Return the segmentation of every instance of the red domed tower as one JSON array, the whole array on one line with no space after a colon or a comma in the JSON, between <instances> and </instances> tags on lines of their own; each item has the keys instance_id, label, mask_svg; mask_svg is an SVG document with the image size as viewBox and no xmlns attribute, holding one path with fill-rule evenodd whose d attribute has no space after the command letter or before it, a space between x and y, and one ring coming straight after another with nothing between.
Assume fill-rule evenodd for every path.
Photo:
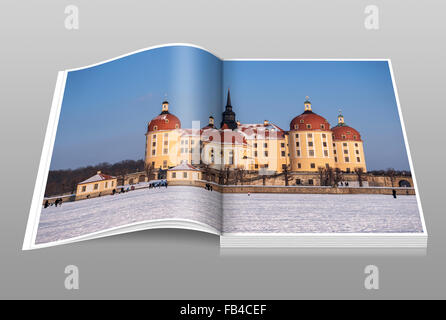
<instances>
[{"instance_id":1,"label":"red domed tower","mask_svg":"<svg viewBox=\"0 0 446 320\"><path fill-rule=\"evenodd\" d=\"M325 118L317 114L312 111L312 105L307 95L304 105L304 112L293 119L290 123L289 140L290 162L292 171L318 171L318 167L334 167L333 148L332 134L330 130L330 124Z\"/></svg>"},{"instance_id":2,"label":"red domed tower","mask_svg":"<svg viewBox=\"0 0 446 320\"><path fill-rule=\"evenodd\" d=\"M165 169L177 165L176 160L176 146L181 126L180 120L174 115L169 112L169 104L167 100L162 102L162 109L160 114L154 118L148 123L146 135L146 153L145 160L146 166L152 166L156 169Z\"/></svg>"},{"instance_id":3,"label":"red domed tower","mask_svg":"<svg viewBox=\"0 0 446 320\"><path fill-rule=\"evenodd\" d=\"M179 119L174 115L169 112L169 104L166 99L162 104L162 111L159 115L152 119L149 123L147 132L160 131L168 130L172 130L181 128L181 123Z\"/></svg>"},{"instance_id":4,"label":"red domed tower","mask_svg":"<svg viewBox=\"0 0 446 320\"><path fill-rule=\"evenodd\" d=\"M357 168L361 168L366 173L366 166L362 140L359 132L345 123L344 118L339 110L338 120L338 124L332 128L333 136L333 140L335 148L335 166L345 172L353 172Z\"/></svg>"}]
</instances>

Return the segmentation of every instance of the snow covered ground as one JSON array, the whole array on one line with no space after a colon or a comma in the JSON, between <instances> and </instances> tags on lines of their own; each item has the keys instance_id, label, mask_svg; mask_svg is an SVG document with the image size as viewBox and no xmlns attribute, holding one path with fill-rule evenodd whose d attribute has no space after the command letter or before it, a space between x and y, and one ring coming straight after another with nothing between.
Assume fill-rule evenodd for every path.
<instances>
[{"instance_id":1,"label":"snow covered ground","mask_svg":"<svg viewBox=\"0 0 446 320\"><path fill-rule=\"evenodd\" d=\"M167 188L141 189L125 193L72 202L63 203L61 207L52 206L42 210L35 244L38 244L67 239L132 223L155 219L170 218L190 219L207 224L221 231L221 193L211 192L201 188L172 186Z\"/></svg>"},{"instance_id":2,"label":"snow covered ground","mask_svg":"<svg viewBox=\"0 0 446 320\"><path fill-rule=\"evenodd\" d=\"M256 193L249 196L245 194L223 194L224 201L222 209L222 195L216 191L211 192L201 188L182 186L171 186L167 188L147 189L140 189L126 193L73 202L63 203L62 207L50 207L42 210L36 241L36 245L58 240L63 240L133 223L166 218L191 219L225 232L306 233L324 233L341 232L345 233L362 232L376 232L380 233L397 232L423 232L415 196L399 196L395 199L387 195L335 195L313 194L266 194ZM222 210L224 213L223 228L221 224Z\"/></svg>"},{"instance_id":3,"label":"snow covered ground","mask_svg":"<svg viewBox=\"0 0 446 320\"><path fill-rule=\"evenodd\" d=\"M372 195L368 194L350 195L315 194L266 194L257 193L249 195L243 194L223 194L224 215L223 222L223 232L255 232L272 233L278 232L285 233L357 233L364 232L383 233L422 232L422 224L415 196L399 196L395 199L389 195Z\"/></svg>"}]
</instances>

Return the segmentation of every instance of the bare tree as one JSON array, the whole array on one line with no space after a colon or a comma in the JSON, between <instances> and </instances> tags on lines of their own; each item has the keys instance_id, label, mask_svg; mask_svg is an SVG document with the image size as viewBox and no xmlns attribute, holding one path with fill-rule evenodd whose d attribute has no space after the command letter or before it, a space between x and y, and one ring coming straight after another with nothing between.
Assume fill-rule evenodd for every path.
<instances>
[{"instance_id":1,"label":"bare tree","mask_svg":"<svg viewBox=\"0 0 446 320\"><path fill-rule=\"evenodd\" d=\"M320 183L321 186L325 186L326 184L326 168L325 168L321 166L319 168L318 166L318 171Z\"/></svg>"},{"instance_id":2,"label":"bare tree","mask_svg":"<svg viewBox=\"0 0 446 320\"><path fill-rule=\"evenodd\" d=\"M152 163L148 164L146 164L145 167L145 171L147 178L147 179L149 182L152 178L154 170L154 167Z\"/></svg>"},{"instance_id":3,"label":"bare tree","mask_svg":"<svg viewBox=\"0 0 446 320\"><path fill-rule=\"evenodd\" d=\"M210 181L211 175L211 169L209 165L208 164L204 164L202 167L204 180L209 181Z\"/></svg>"},{"instance_id":4,"label":"bare tree","mask_svg":"<svg viewBox=\"0 0 446 320\"><path fill-rule=\"evenodd\" d=\"M363 187L363 177L364 171L362 167L357 167L359 168L355 168L355 170L354 170L357 176L357 179L360 187Z\"/></svg>"},{"instance_id":5,"label":"bare tree","mask_svg":"<svg viewBox=\"0 0 446 320\"><path fill-rule=\"evenodd\" d=\"M225 184L224 183L224 172L222 170L218 170L218 183L221 185Z\"/></svg>"},{"instance_id":6,"label":"bare tree","mask_svg":"<svg viewBox=\"0 0 446 320\"><path fill-rule=\"evenodd\" d=\"M325 168L325 186L332 186L334 182L334 171L332 167L328 166L329 167Z\"/></svg>"},{"instance_id":7,"label":"bare tree","mask_svg":"<svg viewBox=\"0 0 446 320\"><path fill-rule=\"evenodd\" d=\"M240 184L243 185L246 174L247 173L244 167L242 166L241 166L237 168L235 172L235 177L236 183L235 183L236 185L239 180L240 182Z\"/></svg>"},{"instance_id":8,"label":"bare tree","mask_svg":"<svg viewBox=\"0 0 446 320\"><path fill-rule=\"evenodd\" d=\"M335 187L337 187L339 182L342 181L343 177L342 171L338 168L337 167L334 171L333 176L333 182L332 186Z\"/></svg>"},{"instance_id":9,"label":"bare tree","mask_svg":"<svg viewBox=\"0 0 446 320\"><path fill-rule=\"evenodd\" d=\"M225 184L228 185L229 183L230 177L231 173L230 175L230 170L229 166L226 166L224 170L224 172Z\"/></svg>"},{"instance_id":10,"label":"bare tree","mask_svg":"<svg viewBox=\"0 0 446 320\"><path fill-rule=\"evenodd\" d=\"M390 178L391 183L391 187L394 187L394 183L396 174L395 170L393 168L389 168L385 171L385 175Z\"/></svg>"},{"instance_id":11,"label":"bare tree","mask_svg":"<svg viewBox=\"0 0 446 320\"><path fill-rule=\"evenodd\" d=\"M289 186L289 181L292 180L292 177L290 177L290 167L291 166L287 165L283 168L284 179L285 183L285 186Z\"/></svg>"}]
</instances>

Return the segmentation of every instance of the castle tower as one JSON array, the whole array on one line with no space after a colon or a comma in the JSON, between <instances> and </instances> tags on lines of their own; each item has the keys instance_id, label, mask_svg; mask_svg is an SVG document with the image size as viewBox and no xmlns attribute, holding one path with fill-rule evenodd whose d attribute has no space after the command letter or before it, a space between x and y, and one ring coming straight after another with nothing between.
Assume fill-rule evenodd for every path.
<instances>
[{"instance_id":1,"label":"castle tower","mask_svg":"<svg viewBox=\"0 0 446 320\"><path fill-rule=\"evenodd\" d=\"M335 166L345 172L353 172L357 168L361 168L366 173L366 166L363 146L363 142L359 132L345 123L341 110L339 110L338 120L338 124L332 128L333 136Z\"/></svg>"},{"instance_id":2,"label":"castle tower","mask_svg":"<svg viewBox=\"0 0 446 320\"><path fill-rule=\"evenodd\" d=\"M156 169L165 169L177 165L176 160L176 150L179 133L179 129L181 128L181 122L177 117L169 112L169 101L163 100L161 108L161 113L150 121L147 126L146 139L145 166L151 166Z\"/></svg>"},{"instance_id":3,"label":"castle tower","mask_svg":"<svg viewBox=\"0 0 446 320\"><path fill-rule=\"evenodd\" d=\"M312 111L312 106L308 96L304 102L304 112L292 120L290 124L289 139L289 148L291 171L310 172L315 172L319 170L319 167L334 167L333 147L332 134L330 129L330 125L326 119Z\"/></svg>"},{"instance_id":4,"label":"castle tower","mask_svg":"<svg viewBox=\"0 0 446 320\"><path fill-rule=\"evenodd\" d=\"M237 124L235 120L235 112L232 111L231 99L230 95L230 91L228 88L227 101L225 109L225 110L222 115L221 128L224 129L229 129L233 130L238 128Z\"/></svg>"}]
</instances>

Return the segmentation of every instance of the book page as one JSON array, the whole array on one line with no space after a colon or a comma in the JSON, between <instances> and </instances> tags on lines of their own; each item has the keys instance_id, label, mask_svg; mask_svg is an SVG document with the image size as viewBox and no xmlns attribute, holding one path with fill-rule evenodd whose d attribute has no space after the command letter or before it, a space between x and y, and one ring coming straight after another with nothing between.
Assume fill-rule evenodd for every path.
<instances>
[{"instance_id":1,"label":"book page","mask_svg":"<svg viewBox=\"0 0 446 320\"><path fill-rule=\"evenodd\" d=\"M230 88L230 102L226 110L228 127L244 141L239 150L234 150L235 157L223 186L223 235L261 235L358 235L362 236L387 235L426 235L425 227L413 169L389 60L224 60L223 90ZM229 117L236 119L233 124Z\"/></svg>"},{"instance_id":2,"label":"book page","mask_svg":"<svg viewBox=\"0 0 446 320\"><path fill-rule=\"evenodd\" d=\"M203 49L193 46L175 44L144 50L95 65L60 73L54 98L48 130L24 245L24 249L29 249L129 231L160 227L185 228L221 234L221 194L208 188L203 180L200 134L203 127L207 127L213 115L216 122L220 121L222 94L221 90L222 66L221 60Z\"/></svg>"}]
</instances>

